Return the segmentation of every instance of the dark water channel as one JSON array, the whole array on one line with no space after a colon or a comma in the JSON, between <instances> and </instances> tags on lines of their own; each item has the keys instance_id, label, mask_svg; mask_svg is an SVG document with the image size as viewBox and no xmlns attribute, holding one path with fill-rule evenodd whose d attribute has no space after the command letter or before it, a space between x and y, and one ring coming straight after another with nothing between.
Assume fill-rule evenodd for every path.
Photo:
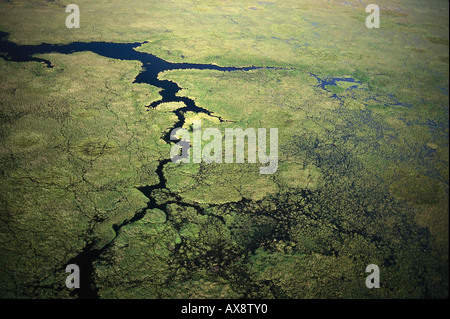
<instances>
[{"instance_id":1,"label":"dark water channel","mask_svg":"<svg viewBox=\"0 0 450 319\"><path fill-rule=\"evenodd\" d=\"M68 44L57 44L19 45L8 40L9 34L4 32L0 32L0 57L7 61L16 62L40 62L49 68L53 67L52 62L34 55L51 53L70 54L77 52L89 51L108 58L142 62L142 69L135 79L133 83L146 83L160 88L161 99L150 104L147 108L156 108L160 103L173 102L183 102L185 106L173 111L178 119L172 128L182 127L185 121L184 114L188 111L196 113L202 113L216 117L223 121L220 117L213 114L207 109L197 106L194 100L187 97L176 96L181 89L177 83L167 80L161 80L157 78L161 72L173 70L186 70L190 69L201 70L214 70L226 72L237 71L245 71L261 69L279 69L271 67L222 67L211 64L173 63L166 61L151 54L136 51L135 49L146 42L124 43L94 42L76 42ZM79 298L98 298L98 290L95 286L93 262L99 259L101 255L114 241L123 226L127 225L143 218L148 209L158 208L165 211L165 207L157 204L151 193L156 189L166 189L166 180L163 173L163 168L171 159L164 159L159 162L156 170L159 180L157 184L138 188L149 200L146 207L137 213L130 219L124 221L120 224L112 225L116 235L108 244L99 249L94 248L94 243L87 244L81 253L68 262L78 265L80 269L80 288L73 291ZM169 144L170 130L161 137ZM197 211L200 207L194 207Z\"/></svg>"}]
</instances>

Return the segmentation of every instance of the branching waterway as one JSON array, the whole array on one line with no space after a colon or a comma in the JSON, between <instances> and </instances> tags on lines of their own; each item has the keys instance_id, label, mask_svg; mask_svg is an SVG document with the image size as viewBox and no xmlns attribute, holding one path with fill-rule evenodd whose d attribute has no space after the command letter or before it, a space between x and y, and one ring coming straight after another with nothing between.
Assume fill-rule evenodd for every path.
<instances>
[{"instance_id":1,"label":"branching waterway","mask_svg":"<svg viewBox=\"0 0 450 319\"><path fill-rule=\"evenodd\" d=\"M173 111L178 119L172 128L182 127L185 122L185 113L189 111L195 113L203 113L209 116L217 117L220 121L224 121L221 117L216 115L204 108L197 106L194 100L188 97L176 96L181 89L178 84L172 81L158 79L158 75L163 71L192 69L199 70L214 70L226 72L237 71L245 71L261 69L281 69L283 68L250 66L244 67L222 67L211 64L173 63L166 61L151 54L134 50L146 42L124 43L94 42L77 42L60 45L56 44L18 45L8 40L8 34L0 31L0 57L8 61L17 62L41 62L47 67L52 68L52 62L38 57L35 55L52 53L69 54L77 52L89 51L108 58L124 60L141 61L143 68L134 80L134 83L146 83L160 88L161 99L150 104L147 108L155 108L162 103L171 102L183 102L185 106ZM94 272L94 261L99 259L102 253L114 242L122 227L143 218L147 210L157 208L165 211L165 205L158 205L156 201L152 196L152 192L157 189L164 189L170 192L166 187L166 179L163 173L163 168L171 159L164 159L159 162L156 170L159 180L158 184L145 186L138 189L149 199L146 207L137 213L130 219L124 221L120 224L112 225L116 235L108 244L99 249L94 247L94 243L88 244L84 247L83 251L68 262L78 265L80 269L80 288L74 291L81 298L98 298L98 291L95 285L93 276ZM166 143L170 143L169 135L171 128L161 136ZM199 212L203 213L201 208L193 204L188 204ZM174 198L181 200L176 194L172 194Z\"/></svg>"}]
</instances>

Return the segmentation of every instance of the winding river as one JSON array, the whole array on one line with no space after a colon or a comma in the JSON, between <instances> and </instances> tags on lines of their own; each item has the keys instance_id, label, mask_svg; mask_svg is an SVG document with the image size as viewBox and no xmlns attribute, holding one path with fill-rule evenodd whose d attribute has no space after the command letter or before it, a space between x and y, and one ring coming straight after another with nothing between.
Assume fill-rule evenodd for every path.
<instances>
[{"instance_id":1,"label":"winding river","mask_svg":"<svg viewBox=\"0 0 450 319\"><path fill-rule=\"evenodd\" d=\"M237 71L245 71L261 69L283 69L272 67L222 67L211 64L173 63L166 61L151 54L136 51L135 49L147 42L123 43L95 42L77 42L59 45L55 44L19 45L8 40L8 34L0 31L0 57L8 61L17 62L29 62L34 61L43 63L46 67L53 68L52 63L48 60L36 57L35 55L52 53L69 54L77 52L90 51L102 56L115 59L141 61L143 68L134 80L134 83L146 83L160 88L161 99L150 104L147 108L155 108L162 103L171 102L183 102L185 106L174 110L178 120L162 137L166 143L170 143L169 135L172 128L182 127L185 122L184 114L188 111L196 113L203 113L223 121L221 117L213 114L207 109L197 106L194 101L188 97L176 96L181 89L176 82L158 79L158 75L163 71L192 69L199 70L214 70L226 72ZM156 170L159 180L157 184L138 188L149 200L146 207L137 213L130 219L124 221L120 224L112 225L116 235L111 241L100 249L94 248L94 244L87 244L81 253L69 261L68 264L77 264L80 268L80 288L73 291L80 298L99 298L98 291L93 276L95 271L93 263L100 258L101 254L114 242L122 227L143 218L148 209L158 208L165 211L165 205L158 205L152 195L152 191L159 189L166 189L166 180L163 173L163 168L171 159L164 159L159 162ZM199 214L203 214L203 210L198 206L190 204L184 204L195 208ZM175 194L171 194L179 201L172 201L180 204L181 198ZM218 215L213 217L221 219Z\"/></svg>"}]
</instances>

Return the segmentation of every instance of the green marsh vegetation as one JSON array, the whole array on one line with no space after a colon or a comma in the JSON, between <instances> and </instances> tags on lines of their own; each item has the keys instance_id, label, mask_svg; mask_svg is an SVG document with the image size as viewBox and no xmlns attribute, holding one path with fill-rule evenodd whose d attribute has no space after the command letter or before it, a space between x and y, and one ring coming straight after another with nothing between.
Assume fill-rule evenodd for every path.
<instances>
[{"instance_id":1,"label":"green marsh vegetation","mask_svg":"<svg viewBox=\"0 0 450 319\"><path fill-rule=\"evenodd\" d=\"M223 72L203 70L176 70L162 73L159 78L173 81L183 88L178 95L193 98L197 104L228 121L220 123L214 117L203 117L202 127L279 128L279 168L275 175L259 175L259 164L166 164L163 169L167 189L156 190L151 194L164 209L149 209L142 219L125 226L116 234L112 228L145 208L148 200L136 187L158 184L157 161L169 158L170 146L160 138L178 120L171 111L182 103L169 103L147 111L145 106L160 98L157 87L132 83L142 66L137 62L108 59L89 52L41 55L55 66L47 69L39 62L11 63L0 58L0 159L1 163L0 232L0 296L4 298L74 298L65 285L65 266L89 244L99 249L108 245L94 264L93 282L103 298L448 298L448 1L378 1L381 11L381 29L365 28L365 7L356 1L248 1L78 1L81 11L81 29L65 29L65 7L70 1L36 1L4 1L0 3L0 30L10 33L10 40L19 44L61 43L97 41L120 42L149 41L138 49L172 62L212 63L222 66L282 66L293 70L257 70L245 72ZM381 266L381 289L365 288L365 267L371 263ZM313 74L322 79L353 77L362 84L343 82L322 89ZM186 113L186 126L198 115Z\"/></svg>"}]
</instances>

